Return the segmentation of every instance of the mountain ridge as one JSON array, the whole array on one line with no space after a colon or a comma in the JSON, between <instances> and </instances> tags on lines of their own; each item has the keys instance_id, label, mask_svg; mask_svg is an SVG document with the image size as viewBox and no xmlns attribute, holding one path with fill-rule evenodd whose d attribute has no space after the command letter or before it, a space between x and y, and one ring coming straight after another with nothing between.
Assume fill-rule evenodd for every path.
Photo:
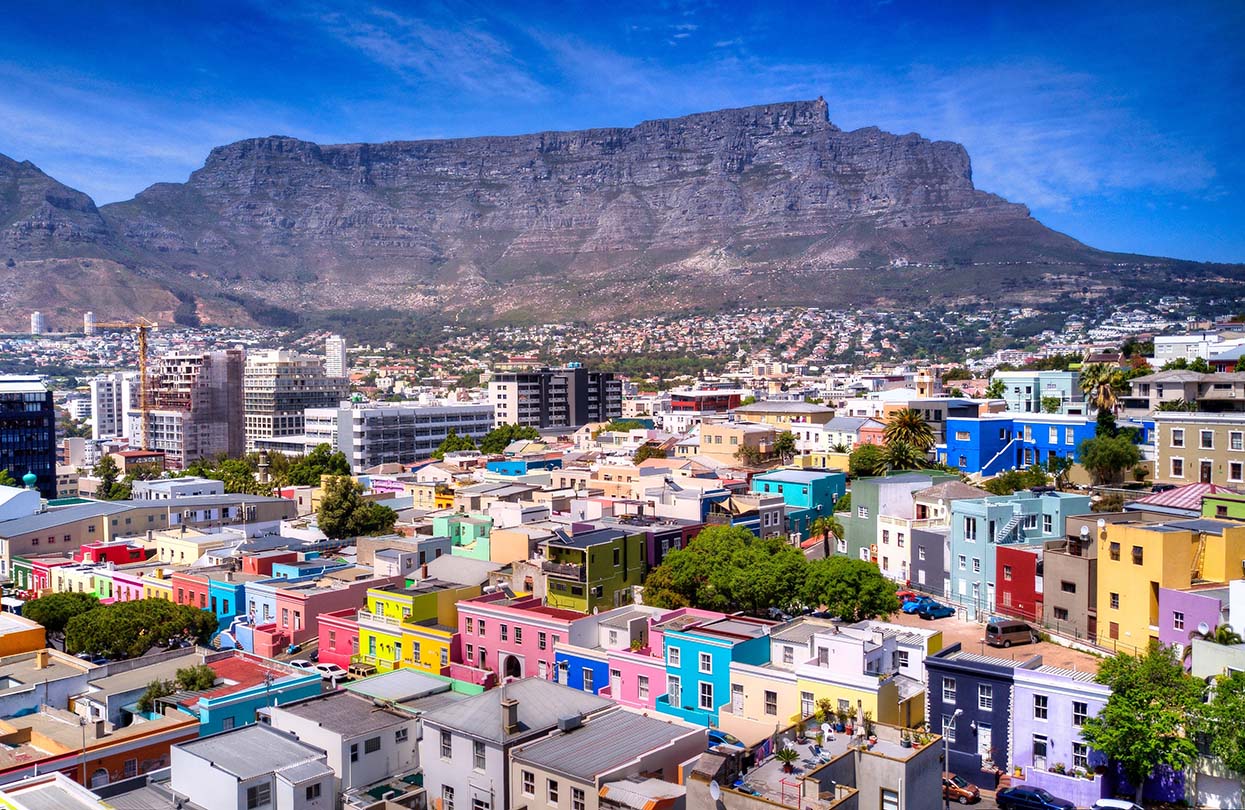
<instances>
[{"instance_id":1,"label":"mountain ridge","mask_svg":"<svg viewBox=\"0 0 1245 810\"><path fill-rule=\"evenodd\" d=\"M1144 274L1193 263L1106 253L1043 226L1025 206L974 187L970 157L962 145L868 127L846 132L830 122L826 103L820 99L720 110L617 127L498 136L325 145L286 136L250 138L215 147L184 183L155 183L130 200L100 206L27 164L0 157L0 260L12 258L18 272L28 261L103 258L179 300L178 320L224 317L273 322L348 309L387 308L431 317L604 319L654 311L753 304L866 304L917 298L1006 303L1042 294L1121 283L1120 266L1136 263ZM9 304L58 312L52 303L36 299Z\"/></svg>"}]
</instances>

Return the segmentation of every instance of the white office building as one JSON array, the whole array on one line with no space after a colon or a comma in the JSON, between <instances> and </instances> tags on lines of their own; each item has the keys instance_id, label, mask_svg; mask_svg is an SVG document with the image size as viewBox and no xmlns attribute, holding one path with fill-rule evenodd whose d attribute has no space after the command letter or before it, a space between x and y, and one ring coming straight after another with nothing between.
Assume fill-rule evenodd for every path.
<instances>
[{"instance_id":1,"label":"white office building","mask_svg":"<svg viewBox=\"0 0 1245 810\"><path fill-rule=\"evenodd\" d=\"M347 354L347 348L345 339L339 335L331 335L326 340L326 349L325 372L332 377L342 377L347 376L348 369Z\"/></svg>"},{"instance_id":2,"label":"white office building","mask_svg":"<svg viewBox=\"0 0 1245 810\"><path fill-rule=\"evenodd\" d=\"M139 406L139 380L137 372L118 371L97 376L89 382L90 394L90 408L92 420L92 439L97 440L121 437L130 438L126 416L126 412Z\"/></svg>"},{"instance_id":3,"label":"white office building","mask_svg":"<svg viewBox=\"0 0 1245 810\"><path fill-rule=\"evenodd\" d=\"M255 450L259 440L298 435L304 433L304 411L310 408L333 408L347 398L349 386L346 377L327 375L324 363L317 357L281 350L268 350L248 353L245 364L243 386L246 451Z\"/></svg>"}]
</instances>

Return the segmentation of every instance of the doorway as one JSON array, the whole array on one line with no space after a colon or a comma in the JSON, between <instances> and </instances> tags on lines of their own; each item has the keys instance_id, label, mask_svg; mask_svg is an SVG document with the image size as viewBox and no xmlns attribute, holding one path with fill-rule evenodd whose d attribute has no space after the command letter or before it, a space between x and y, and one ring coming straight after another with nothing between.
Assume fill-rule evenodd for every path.
<instances>
[{"instance_id":1,"label":"doorway","mask_svg":"<svg viewBox=\"0 0 1245 810\"><path fill-rule=\"evenodd\" d=\"M1211 461L1204 460L1200 462L1200 482L1204 484L1209 484L1211 482L1213 467L1213 462Z\"/></svg>"},{"instance_id":2,"label":"doorway","mask_svg":"<svg viewBox=\"0 0 1245 810\"><path fill-rule=\"evenodd\" d=\"M507 655L503 667L503 678L513 678L517 679L522 677L522 664L518 656L512 655Z\"/></svg>"}]
</instances>

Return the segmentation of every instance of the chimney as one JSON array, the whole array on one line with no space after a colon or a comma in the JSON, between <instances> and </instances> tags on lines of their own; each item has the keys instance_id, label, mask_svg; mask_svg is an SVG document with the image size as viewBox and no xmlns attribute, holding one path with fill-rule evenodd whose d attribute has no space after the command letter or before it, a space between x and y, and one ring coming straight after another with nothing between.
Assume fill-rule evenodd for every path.
<instances>
[{"instance_id":1,"label":"chimney","mask_svg":"<svg viewBox=\"0 0 1245 810\"><path fill-rule=\"evenodd\" d=\"M421 567L421 578L427 579L429 575L428 568L427 564L423 564Z\"/></svg>"},{"instance_id":2,"label":"chimney","mask_svg":"<svg viewBox=\"0 0 1245 810\"><path fill-rule=\"evenodd\" d=\"M106 733L106 725L107 721L104 719L99 719L94 722L96 740L104 737Z\"/></svg>"},{"instance_id":3,"label":"chimney","mask_svg":"<svg viewBox=\"0 0 1245 810\"><path fill-rule=\"evenodd\" d=\"M36 669L44 669L48 667L50 662L50 652L46 649L42 649L35 652L35 663Z\"/></svg>"},{"instance_id":4,"label":"chimney","mask_svg":"<svg viewBox=\"0 0 1245 810\"><path fill-rule=\"evenodd\" d=\"M506 698L501 701L501 705L503 716L504 733L508 734L516 732L519 728L518 715L518 708L519 702L512 698Z\"/></svg>"}]
</instances>

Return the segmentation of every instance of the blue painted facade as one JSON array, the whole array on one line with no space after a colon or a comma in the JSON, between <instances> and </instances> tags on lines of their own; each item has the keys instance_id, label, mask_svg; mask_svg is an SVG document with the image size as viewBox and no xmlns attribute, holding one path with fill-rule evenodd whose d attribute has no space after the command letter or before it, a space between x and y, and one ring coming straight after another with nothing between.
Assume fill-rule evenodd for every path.
<instances>
[{"instance_id":1,"label":"blue painted facade","mask_svg":"<svg viewBox=\"0 0 1245 810\"><path fill-rule=\"evenodd\" d=\"M927 728L946 737L949 755L947 769L982 787L993 788L991 781L982 771L982 761L987 759L1005 769L1010 761L1009 739L1011 724L1014 665L1008 659L984 657L962 651L958 642L925 659L927 691L926 712ZM951 727L951 719L957 709L963 711ZM1020 666L1041 663L1039 658Z\"/></svg>"},{"instance_id":2,"label":"blue painted facade","mask_svg":"<svg viewBox=\"0 0 1245 810\"><path fill-rule=\"evenodd\" d=\"M751 491L758 494L781 495L786 506L787 533L807 536L810 524L820 516L833 515L835 502L846 492L846 474L839 471L776 470L753 477Z\"/></svg>"},{"instance_id":3,"label":"blue painted facade","mask_svg":"<svg viewBox=\"0 0 1245 810\"><path fill-rule=\"evenodd\" d=\"M511 476L522 476L533 472L559 469L563 466L561 459L555 458L548 459L513 459L489 461L486 466L487 470L500 475Z\"/></svg>"},{"instance_id":4,"label":"blue painted facade","mask_svg":"<svg viewBox=\"0 0 1245 810\"><path fill-rule=\"evenodd\" d=\"M1079 459L1078 450L1082 441L1096 436L1096 422L1092 419L1040 414L1026 415L1000 414L971 419L952 418L946 423L946 443L937 447L937 460L968 473L980 473L985 476L992 476L1011 469L1026 468L1034 464L1045 464L1052 456Z\"/></svg>"},{"instance_id":5,"label":"blue painted facade","mask_svg":"<svg viewBox=\"0 0 1245 810\"><path fill-rule=\"evenodd\" d=\"M218 627L223 628L227 627L234 617L245 609L245 583L240 581L235 582L213 577L208 581L210 604L215 605L218 618Z\"/></svg>"},{"instance_id":6,"label":"blue painted facade","mask_svg":"<svg viewBox=\"0 0 1245 810\"><path fill-rule=\"evenodd\" d=\"M556 680L568 687L597 694L604 688L609 686L609 665L603 650L576 647L573 651L559 648L555 651Z\"/></svg>"},{"instance_id":7,"label":"blue painted facade","mask_svg":"<svg viewBox=\"0 0 1245 810\"><path fill-rule=\"evenodd\" d=\"M182 711L198 717L200 721L200 737L207 736L256 722L256 712L265 706L282 705L318 695L322 690L322 679L317 672L286 675L274 680L271 685L261 684L217 697L202 696L192 707L182 707Z\"/></svg>"},{"instance_id":8,"label":"blue painted facade","mask_svg":"<svg viewBox=\"0 0 1245 810\"><path fill-rule=\"evenodd\" d=\"M728 617L680 630L667 630L664 639L667 680L667 692L657 698L654 709L699 726L717 726L719 707L730 700L730 663L735 662L759 665L769 663L770 643L767 631L769 623L744 620L739 617ZM750 634L740 634L737 630L747 630Z\"/></svg>"}]
</instances>

